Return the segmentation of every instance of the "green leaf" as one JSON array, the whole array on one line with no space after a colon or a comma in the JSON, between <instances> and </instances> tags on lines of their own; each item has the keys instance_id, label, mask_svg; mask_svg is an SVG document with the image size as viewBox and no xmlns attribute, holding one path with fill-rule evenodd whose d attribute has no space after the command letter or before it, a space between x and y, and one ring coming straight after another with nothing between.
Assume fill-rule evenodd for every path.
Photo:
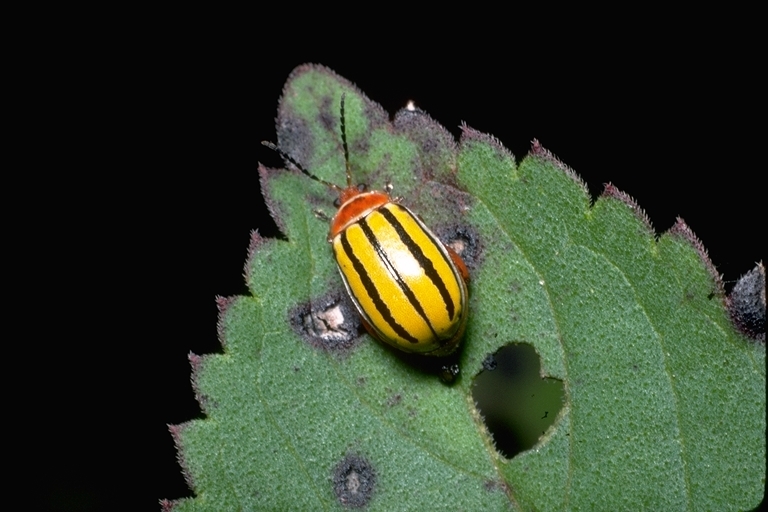
<instances>
[{"instance_id":1,"label":"green leaf","mask_svg":"<svg viewBox=\"0 0 768 512\"><path fill-rule=\"evenodd\" d=\"M381 189L390 181L396 194L446 241L460 250L470 269L470 317L459 359L462 375L452 387L440 382L424 358L406 357L358 332L359 323L346 298L327 240L327 225L314 212L333 213L333 191L293 170L260 169L266 201L285 239L254 238L245 274L252 296L220 300L223 354L192 357L195 389L207 418L172 427L183 467L196 497L165 504L179 510L328 510L363 506L371 510L565 510L569 509L742 510L757 506L765 490L765 343L753 343L735 331L726 310L721 282L699 241L682 221L657 239L640 207L611 185L593 205L581 179L537 144L519 164L496 139L465 127L458 146L447 131L419 110L401 110L393 119L348 82L322 66L297 67L286 84L278 115L278 146L296 161L322 179L343 185L345 164L341 143L339 105L345 94L345 118L353 179ZM509 343L530 343L541 358L541 375L563 380L566 400L556 422L533 448L509 460L498 454L472 398L472 383L487 357Z\"/></svg>"}]
</instances>

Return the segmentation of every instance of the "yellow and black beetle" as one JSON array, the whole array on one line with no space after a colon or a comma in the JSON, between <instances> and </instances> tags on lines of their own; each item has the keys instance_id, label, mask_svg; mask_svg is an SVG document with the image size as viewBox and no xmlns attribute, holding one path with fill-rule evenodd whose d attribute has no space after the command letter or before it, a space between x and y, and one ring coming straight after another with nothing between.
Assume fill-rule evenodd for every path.
<instances>
[{"instance_id":1,"label":"yellow and black beetle","mask_svg":"<svg viewBox=\"0 0 768 512\"><path fill-rule=\"evenodd\" d=\"M317 177L272 143L262 143L280 154L306 176L338 192L338 211L332 220L328 240L332 245L335 259L345 286L362 319L363 325L372 336L402 351L435 356L447 356L458 348L465 329L468 313L467 269L461 257L442 243L418 217L389 194L389 185L385 191L368 191L364 185L353 185L350 167L345 125L343 95L341 101L341 134L346 166L346 187L341 187Z\"/></svg>"}]
</instances>

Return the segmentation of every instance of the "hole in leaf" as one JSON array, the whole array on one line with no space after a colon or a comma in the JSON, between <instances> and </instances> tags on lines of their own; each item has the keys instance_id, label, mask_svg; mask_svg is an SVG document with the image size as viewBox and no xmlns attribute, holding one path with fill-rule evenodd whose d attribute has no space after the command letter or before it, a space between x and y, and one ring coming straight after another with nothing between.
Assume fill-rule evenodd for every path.
<instances>
[{"instance_id":1,"label":"hole in leaf","mask_svg":"<svg viewBox=\"0 0 768 512\"><path fill-rule=\"evenodd\" d=\"M538 441L540 437L555 421L563 404L563 385L560 380L540 377L540 358L530 344L509 344L487 358L483 365L485 369L478 374L474 381L472 394L485 421L486 426L493 437L498 451L507 458L511 458L522 451L532 448Z\"/></svg>"}]
</instances>

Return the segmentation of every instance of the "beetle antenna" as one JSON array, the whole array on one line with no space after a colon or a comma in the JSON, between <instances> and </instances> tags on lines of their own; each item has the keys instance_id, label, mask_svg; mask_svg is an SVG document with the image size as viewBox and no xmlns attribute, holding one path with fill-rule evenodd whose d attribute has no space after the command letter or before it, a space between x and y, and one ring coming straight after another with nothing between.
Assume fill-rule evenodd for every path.
<instances>
[{"instance_id":1,"label":"beetle antenna","mask_svg":"<svg viewBox=\"0 0 768 512\"><path fill-rule=\"evenodd\" d=\"M340 192L342 191L341 187L320 178L308 171L292 157L285 152L273 143L266 141L262 141L262 144L276 152L282 157L289 162L301 172L310 178L325 185L334 190Z\"/></svg>"},{"instance_id":2,"label":"beetle antenna","mask_svg":"<svg viewBox=\"0 0 768 512\"><path fill-rule=\"evenodd\" d=\"M340 118L342 141L345 159L346 169L347 186L348 188L352 186L352 181L350 164L349 157L349 152L346 134L345 111L345 99L346 93L342 93L341 99L340 112Z\"/></svg>"}]
</instances>

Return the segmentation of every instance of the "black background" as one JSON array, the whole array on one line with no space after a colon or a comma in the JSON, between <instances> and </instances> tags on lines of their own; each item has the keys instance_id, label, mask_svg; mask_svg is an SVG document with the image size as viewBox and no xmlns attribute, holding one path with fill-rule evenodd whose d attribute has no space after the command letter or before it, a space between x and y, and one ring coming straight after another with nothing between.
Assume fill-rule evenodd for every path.
<instances>
[{"instance_id":1,"label":"black background","mask_svg":"<svg viewBox=\"0 0 768 512\"><path fill-rule=\"evenodd\" d=\"M392 114L411 100L457 136L460 122L498 137L519 159L526 154L534 137L584 178L594 198L608 181L637 199L660 234L681 216L704 243L726 281L736 279L763 257L765 235L761 212L765 107L757 36L723 16L695 21L670 15L614 19L610 26L594 28L555 22L549 13L529 13L514 20L486 12L452 27L403 12L383 25L353 24L341 13L329 22L296 23L292 13L260 12L249 13L144 13L134 26L102 27L95 38L72 35L75 42L48 54L58 84L46 101L57 161L65 166L37 197L45 216L33 235L39 243L35 300L45 297L55 326L29 364L41 385L21 411L28 420L22 430L31 448L18 474L35 485L34 503L51 510L158 510L158 499L188 496L166 426L201 417L190 386L187 354L217 352L215 296L247 293L241 274L252 228L273 237L276 233L260 198L256 162L279 166L281 160L258 142L275 139L274 117L284 81L294 67L305 62L322 63L348 79ZM36 333L37 315L25 328Z\"/></svg>"}]
</instances>

